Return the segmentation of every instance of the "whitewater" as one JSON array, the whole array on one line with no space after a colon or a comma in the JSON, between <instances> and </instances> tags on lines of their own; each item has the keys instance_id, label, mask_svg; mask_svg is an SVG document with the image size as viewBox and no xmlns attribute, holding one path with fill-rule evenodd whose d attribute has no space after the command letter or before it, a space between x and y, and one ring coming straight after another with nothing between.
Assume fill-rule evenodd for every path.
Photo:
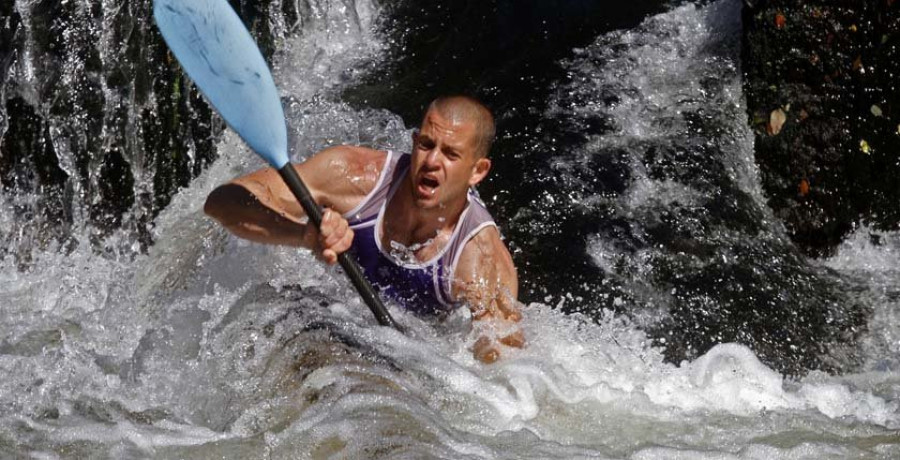
<instances>
[{"instance_id":1,"label":"whitewater","mask_svg":"<svg viewBox=\"0 0 900 460\"><path fill-rule=\"evenodd\" d=\"M563 313L565 293L551 291L560 301L522 306L527 348L507 351L500 362L486 366L474 360L470 349L476 337L466 313L435 325L391 306L391 313L409 333L379 327L339 271L323 266L305 251L254 244L229 235L201 213L205 197L217 184L264 166L230 129L217 141L218 158L152 222L153 245L144 253L132 232L121 230L96 241L85 223L73 225L71 246L33 243L12 208L34 197L0 192L0 242L7 246L0 268L0 458L165 458L730 459L797 459L900 458L900 233L860 228L829 259L809 262L857 286L853 296L873 310L856 370L836 376L816 371L801 377L785 376L766 366L749 347L723 342L692 359L672 364L645 331L667 314L664 293L646 293L647 308L631 315L601 309L599 314ZM690 138L692 127L672 121L685 104L702 107L724 126L710 150L722 157L723 170L760 208L765 209L744 108L739 69L740 0L721 0L704 6L686 5L647 19L634 30L610 32L561 63L572 78L557 83L557 95L544 116L568 121L601 111L613 128L584 140L585 149L559 155L549 167L564 171L582 166L597 146L627 148L667 137ZM288 117L290 154L296 162L334 143L362 144L383 149L409 150L411 127L388 110L355 108L340 99L341 91L375 69L390 45L376 2L314 2L307 18L281 43L273 67ZM693 186L656 178L635 164L627 190L616 196L580 196L579 206L609 205L622 215L656 214L673 202L701 205L709 198ZM642 285L656 246L625 255L615 241L600 233L589 240L588 254L603 271L626 285ZM764 238L784 240L783 230L771 215ZM614 105L598 103L613 84L623 89ZM704 79L719 78L724 90L709 95ZM29 253L27 264L16 260L24 245Z\"/></svg>"}]
</instances>

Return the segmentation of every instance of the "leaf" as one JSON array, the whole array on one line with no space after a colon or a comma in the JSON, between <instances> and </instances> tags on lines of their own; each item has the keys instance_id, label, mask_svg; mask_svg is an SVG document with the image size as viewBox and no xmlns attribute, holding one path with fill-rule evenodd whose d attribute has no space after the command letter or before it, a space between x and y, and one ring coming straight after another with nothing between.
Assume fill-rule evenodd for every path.
<instances>
[{"instance_id":1,"label":"leaf","mask_svg":"<svg viewBox=\"0 0 900 460\"><path fill-rule=\"evenodd\" d=\"M860 148L861 152L867 155L869 155L870 154L872 149L866 140L861 140L860 143Z\"/></svg>"},{"instance_id":2,"label":"leaf","mask_svg":"<svg viewBox=\"0 0 900 460\"><path fill-rule=\"evenodd\" d=\"M864 72L861 54L855 58L855 59L852 64L852 69L855 71L859 71Z\"/></svg>"},{"instance_id":3,"label":"leaf","mask_svg":"<svg viewBox=\"0 0 900 460\"><path fill-rule=\"evenodd\" d=\"M870 109L870 111L873 115L877 117L881 117L883 114L882 109L877 105L873 104Z\"/></svg>"},{"instance_id":4,"label":"leaf","mask_svg":"<svg viewBox=\"0 0 900 460\"><path fill-rule=\"evenodd\" d=\"M786 17L780 12L775 15L775 17L774 21L776 28L781 29L786 25Z\"/></svg>"},{"instance_id":5,"label":"leaf","mask_svg":"<svg viewBox=\"0 0 900 460\"><path fill-rule=\"evenodd\" d=\"M769 122L767 126L767 133L770 135L778 135L781 131L783 126L786 121L786 115L784 111L781 108L774 110L770 113Z\"/></svg>"},{"instance_id":6,"label":"leaf","mask_svg":"<svg viewBox=\"0 0 900 460\"><path fill-rule=\"evenodd\" d=\"M805 196L809 193L810 189L809 181L805 178L801 180L799 184L798 189L800 196Z\"/></svg>"}]
</instances>

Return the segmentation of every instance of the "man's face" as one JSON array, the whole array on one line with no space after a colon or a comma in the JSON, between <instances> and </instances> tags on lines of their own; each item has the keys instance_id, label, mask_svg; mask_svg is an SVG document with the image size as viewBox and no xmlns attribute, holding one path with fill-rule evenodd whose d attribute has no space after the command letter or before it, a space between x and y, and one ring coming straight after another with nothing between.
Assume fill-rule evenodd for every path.
<instances>
[{"instance_id":1,"label":"man's face","mask_svg":"<svg viewBox=\"0 0 900 460\"><path fill-rule=\"evenodd\" d=\"M477 156L477 133L475 123L470 120L451 119L432 109L426 113L419 131L413 135L413 149L411 161L410 176L414 201L419 208L428 209L455 204L465 199L468 188L480 182L486 175L490 167L490 160Z\"/></svg>"}]
</instances>

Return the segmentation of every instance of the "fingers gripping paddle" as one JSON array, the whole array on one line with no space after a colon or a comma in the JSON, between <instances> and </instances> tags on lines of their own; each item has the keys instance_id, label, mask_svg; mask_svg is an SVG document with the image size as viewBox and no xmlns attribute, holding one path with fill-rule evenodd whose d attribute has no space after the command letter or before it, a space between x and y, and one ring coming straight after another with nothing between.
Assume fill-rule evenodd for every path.
<instances>
[{"instance_id":1,"label":"fingers gripping paddle","mask_svg":"<svg viewBox=\"0 0 900 460\"><path fill-rule=\"evenodd\" d=\"M312 223L318 228L322 221L322 211L288 160L286 125L280 98L268 67L250 34L226 0L154 0L154 17L164 39L184 69L225 120L247 143L250 147L280 173L282 178L300 203ZM338 260L353 284L380 324L399 329L371 285L364 277L358 264L346 252L339 255Z\"/></svg>"}]
</instances>

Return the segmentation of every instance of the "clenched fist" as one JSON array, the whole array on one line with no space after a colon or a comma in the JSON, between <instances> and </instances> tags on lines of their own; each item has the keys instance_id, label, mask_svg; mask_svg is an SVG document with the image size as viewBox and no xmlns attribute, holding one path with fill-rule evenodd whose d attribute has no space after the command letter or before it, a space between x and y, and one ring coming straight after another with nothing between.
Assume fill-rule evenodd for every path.
<instances>
[{"instance_id":1,"label":"clenched fist","mask_svg":"<svg viewBox=\"0 0 900 460\"><path fill-rule=\"evenodd\" d=\"M310 233L309 237L313 238L315 242L315 253L318 258L331 265L337 263L338 255L346 251L350 248L353 241L354 233L349 227L348 221L338 213L326 208L323 213L322 222L320 228L316 229L311 224L308 228Z\"/></svg>"}]
</instances>

